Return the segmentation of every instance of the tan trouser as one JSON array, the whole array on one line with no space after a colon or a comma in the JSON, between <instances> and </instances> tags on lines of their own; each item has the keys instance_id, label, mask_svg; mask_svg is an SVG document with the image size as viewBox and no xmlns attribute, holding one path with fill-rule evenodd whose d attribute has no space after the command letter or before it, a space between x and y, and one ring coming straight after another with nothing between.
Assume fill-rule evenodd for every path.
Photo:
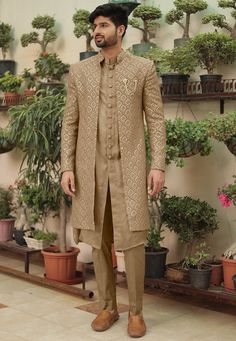
<instances>
[{"instance_id":1,"label":"tan trouser","mask_svg":"<svg viewBox=\"0 0 236 341\"><path fill-rule=\"evenodd\" d=\"M101 309L105 309L112 310L117 309L116 294L116 287L115 276L113 268L111 251L111 247L113 240L113 230L111 222L112 217L109 192L108 195L105 211L101 250L99 249L93 248L93 257L95 273L98 289L98 293L101 306ZM144 243L135 247L125 250L124 253L128 291L130 310L131 314L142 314L142 306L144 286L144 274L145 262Z\"/></svg>"}]
</instances>

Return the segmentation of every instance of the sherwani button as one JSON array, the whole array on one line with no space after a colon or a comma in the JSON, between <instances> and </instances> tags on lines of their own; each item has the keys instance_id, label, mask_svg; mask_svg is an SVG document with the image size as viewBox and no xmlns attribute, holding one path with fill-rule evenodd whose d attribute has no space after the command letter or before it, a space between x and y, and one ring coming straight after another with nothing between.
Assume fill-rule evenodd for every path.
<instances>
[{"instance_id":1,"label":"sherwani button","mask_svg":"<svg viewBox=\"0 0 236 341\"><path fill-rule=\"evenodd\" d=\"M108 104L108 107L111 108L113 106L110 104Z\"/></svg>"},{"instance_id":2,"label":"sherwani button","mask_svg":"<svg viewBox=\"0 0 236 341\"><path fill-rule=\"evenodd\" d=\"M107 157L110 159L113 157L110 155Z\"/></svg>"}]
</instances>

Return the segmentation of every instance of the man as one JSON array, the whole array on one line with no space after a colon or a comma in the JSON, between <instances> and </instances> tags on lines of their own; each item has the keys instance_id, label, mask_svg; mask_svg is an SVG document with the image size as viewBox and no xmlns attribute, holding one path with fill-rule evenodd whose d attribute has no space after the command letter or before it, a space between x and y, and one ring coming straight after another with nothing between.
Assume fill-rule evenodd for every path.
<instances>
[{"instance_id":1,"label":"man","mask_svg":"<svg viewBox=\"0 0 236 341\"><path fill-rule=\"evenodd\" d=\"M149 220L147 200L147 185L151 195L155 196L164 185L165 151L165 128L159 86L153 62L146 59L134 56L122 50L122 39L126 30L128 20L126 10L117 4L105 4L96 8L90 15L95 43L101 50L100 54L71 66L69 76L67 101L62 130L62 186L66 194L72 196L72 225L76 239L92 245L95 272L101 306L101 311L92 323L92 328L96 331L108 330L119 317L117 310L115 278L112 265L111 252L111 245L114 240L115 249L124 251L130 310L129 310L128 333L131 337L140 337L145 334L146 328L142 313L142 302L144 286L144 244L149 226ZM152 163L147 180L143 111L147 123L150 139Z\"/></svg>"}]
</instances>

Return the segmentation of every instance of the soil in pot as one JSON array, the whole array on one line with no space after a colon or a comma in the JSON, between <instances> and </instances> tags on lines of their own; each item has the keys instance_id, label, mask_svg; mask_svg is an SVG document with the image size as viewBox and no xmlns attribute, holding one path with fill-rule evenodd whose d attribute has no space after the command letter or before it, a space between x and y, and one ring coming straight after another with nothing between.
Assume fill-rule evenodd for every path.
<instances>
[{"instance_id":1,"label":"soil in pot","mask_svg":"<svg viewBox=\"0 0 236 341\"><path fill-rule=\"evenodd\" d=\"M191 268L189 269L190 281L191 286L198 289L203 289L207 290L210 284L210 280L212 268L211 267L206 265L203 269Z\"/></svg>"},{"instance_id":2,"label":"soil in pot","mask_svg":"<svg viewBox=\"0 0 236 341\"><path fill-rule=\"evenodd\" d=\"M166 265L166 269L165 276L168 281L179 283L186 283L186 284L190 283L189 270L185 269L182 267L182 263L172 263Z\"/></svg>"},{"instance_id":3,"label":"soil in pot","mask_svg":"<svg viewBox=\"0 0 236 341\"><path fill-rule=\"evenodd\" d=\"M45 267L46 278L49 279L65 283L67 283L76 278L76 272L77 256L80 251L78 248L72 247L67 252L63 253L59 252L59 248L56 246L51 246L41 251L43 255L44 259Z\"/></svg>"},{"instance_id":4,"label":"soil in pot","mask_svg":"<svg viewBox=\"0 0 236 341\"><path fill-rule=\"evenodd\" d=\"M145 277L148 278L163 278L165 273L165 271L166 257L169 250L167 248L163 248L159 251L151 252L153 251L148 251L148 247L145 247Z\"/></svg>"}]
</instances>

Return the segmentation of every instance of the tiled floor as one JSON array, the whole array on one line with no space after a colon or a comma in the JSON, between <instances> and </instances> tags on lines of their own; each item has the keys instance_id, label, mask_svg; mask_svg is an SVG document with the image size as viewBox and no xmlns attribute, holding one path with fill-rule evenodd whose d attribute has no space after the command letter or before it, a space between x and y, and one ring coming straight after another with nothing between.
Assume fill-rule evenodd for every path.
<instances>
[{"instance_id":1,"label":"tiled floor","mask_svg":"<svg viewBox=\"0 0 236 341\"><path fill-rule=\"evenodd\" d=\"M89 325L94 317L92 313L78 309L76 307L89 304L92 300L78 298L49 289L0 273L0 341L76 341L96 341L100 340L123 341L132 339L126 335L127 312L120 314L120 318L110 330L102 333L95 333ZM231 307L225 312L214 311L212 305L208 307L206 303L197 304L196 299L194 304L189 304L186 298L175 298L165 294L156 295L144 294L144 314L148 330L143 340L162 341L236 341L236 307ZM0 256L0 265L11 267L19 270L23 270L23 260L1 251ZM127 304L127 289L118 286L117 291L118 301L122 304ZM95 298L91 302L97 301L96 284L92 275L90 275L85 287L95 292ZM35 264L31 266L31 272L42 276L43 270L40 264Z\"/></svg>"}]
</instances>

